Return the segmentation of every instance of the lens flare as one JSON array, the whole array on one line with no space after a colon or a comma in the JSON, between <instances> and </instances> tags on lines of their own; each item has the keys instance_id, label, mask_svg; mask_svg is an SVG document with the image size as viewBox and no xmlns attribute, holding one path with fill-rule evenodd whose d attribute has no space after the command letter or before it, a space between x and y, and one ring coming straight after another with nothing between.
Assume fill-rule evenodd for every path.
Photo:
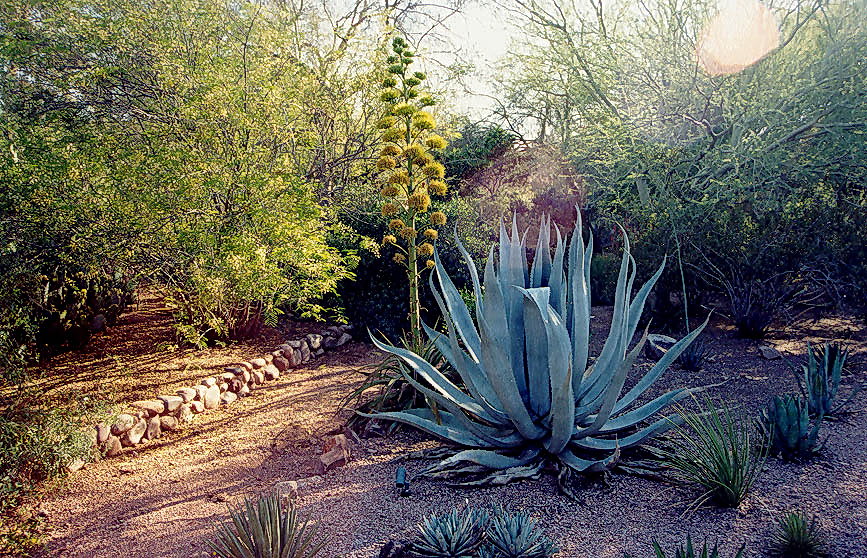
<instances>
[{"instance_id":1,"label":"lens flare","mask_svg":"<svg viewBox=\"0 0 867 558\"><path fill-rule=\"evenodd\" d=\"M755 0L729 0L720 6L719 12L706 25L701 33L697 48L697 59L706 72L712 75L725 75L739 72L758 61L779 46L779 29L772 13L764 4Z\"/></svg>"}]
</instances>

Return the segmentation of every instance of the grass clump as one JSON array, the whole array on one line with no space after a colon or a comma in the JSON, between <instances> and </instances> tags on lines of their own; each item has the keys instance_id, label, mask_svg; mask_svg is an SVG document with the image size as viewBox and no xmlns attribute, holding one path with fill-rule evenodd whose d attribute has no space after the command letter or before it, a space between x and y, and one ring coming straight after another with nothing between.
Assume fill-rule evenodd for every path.
<instances>
[{"instance_id":1,"label":"grass clump","mask_svg":"<svg viewBox=\"0 0 867 558\"><path fill-rule=\"evenodd\" d=\"M722 558L716 543L711 549L708 545L706 540L698 551L694 546L690 535L687 535L686 545L681 544L674 551L673 558ZM668 556L656 540L653 540L653 558L668 558ZM745 558L744 544L732 558ZM625 558L636 558L626 553Z\"/></svg>"},{"instance_id":2,"label":"grass clump","mask_svg":"<svg viewBox=\"0 0 867 558\"><path fill-rule=\"evenodd\" d=\"M319 536L317 527L299 518L294 502L281 503L281 494L271 493L255 498L246 498L242 506L235 509L230 508L231 523L221 525L217 532L216 543L209 543L215 555L221 558L312 558L318 555L328 541Z\"/></svg>"},{"instance_id":3,"label":"grass clump","mask_svg":"<svg viewBox=\"0 0 867 558\"><path fill-rule=\"evenodd\" d=\"M825 540L814 518L808 517L803 512L786 512L777 523L777 527L772 539L772 556L780 558L820 558L826 556L824 551Z\"/></svg>"},{"instance_id":4,"label":"grass clump","mask_svg":"<svg viewBox=\"0 0 867 558\"><path fill-rule=\"evenodd\" d=\"M670 469L675 480L686 485L697 485L703 489L703 493L690 504L690 509L696 509L709 501L721 507L735 508L745 499L761 470L768 454L765 444L760 444L757 452L753 422L737 418L730 409L706 400L698 412L681 411L682 424L678 425L669 446L656 450L659 464Z\"/></svg>"}]
</instances>

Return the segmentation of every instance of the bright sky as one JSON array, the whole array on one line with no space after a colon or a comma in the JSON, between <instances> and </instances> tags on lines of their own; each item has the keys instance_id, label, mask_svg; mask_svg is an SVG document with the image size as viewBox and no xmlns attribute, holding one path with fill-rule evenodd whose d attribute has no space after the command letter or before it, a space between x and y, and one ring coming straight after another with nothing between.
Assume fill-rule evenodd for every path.
<instances>
[{"instance_id":1,"label":"bright sky","mask_svg":"<svg viewBox=\"0 0 867 558\"><path fill-rule=\"evenodd\" d=\"M476 78L471 85L473 90L489 94L494 93L489 80L494 73L494 68L500 58L506 54L515 34L514 28L507 23L492 3L481 0L467 5L462 13L452 16L447 23L451 40L464 51L463 58L474 60ZM475 116L480 116L490 108L491 100L484 97L461 94L456 100L456 108Z\"/></svg>"},{"instance_id":2,"label":"bright sky","mask_svg":"<svg viewBox=\"0 0 867 558\"><path fill-rule=\"evenodd\" d=\"M700 61L705 70L712 74L735 73L763 57L779 44L779 32L775 18L760 0L718 0L716 15L708 20L702 34ZM463 60L472 59L476 67L470 85L471 90L496 96L491 80L498 62L514 42L520 47L520 31L508 22L512 16L491 2L483 0L471 0L460 13L451 17L446 24L452 43L463 51ZM455 108L476 117L483 117L493 105L491 99L478 95L467 95L460 89L454 97ZM441 62L449 64L448 55L434 54Z\"/></svg>"}]
</instances>

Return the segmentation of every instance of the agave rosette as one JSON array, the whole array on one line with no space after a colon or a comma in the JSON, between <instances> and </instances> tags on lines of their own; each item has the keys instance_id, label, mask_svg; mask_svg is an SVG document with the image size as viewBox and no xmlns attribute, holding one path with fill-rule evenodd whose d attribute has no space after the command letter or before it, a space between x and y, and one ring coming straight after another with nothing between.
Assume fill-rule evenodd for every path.
<instances>
[{"instance_id":1,"label":"agave rosette","mask_svg":"<svg viewBox=\"0 0 867 558\"><path fill-rule=\"evenodd\" d=\"M655 417L663 408L695 390L679 388L644 402L642 397L703 329L704 324L679 341L624 394L627 377L645 342L647 333L630 349L647 298L665 264L631 297L636 270L626 232L609 334L599 355L591 361L589 353L591 304L589 272L593 249L592 235L585 246L580 213L568 250L556 226L556 248L551 256L551 219L543 219L532 267L527 264L526 235L520 236L513 218L511 236L501 224L498 259L492 246L482 280L467 250L457 242L469 270L475 295L475 319L436 255L436 286L432 274L430 284L444 317L447 333L440 333L425 325L426 332L463 382L460 387L430 363L410 351L374 340L377 347L400 357L423 383L406 372L406 380L437 405L435 409L426 408L380 413L374 416L406 423L459 446L463 449L429 468L426 475L463 480L462 485L502 484L520 478L537 477L547 462L558 464L562 488L570 473L608 470L617 462L621 449L634 447L674 425L676 417Z\"/></svg>"}]
</instances>

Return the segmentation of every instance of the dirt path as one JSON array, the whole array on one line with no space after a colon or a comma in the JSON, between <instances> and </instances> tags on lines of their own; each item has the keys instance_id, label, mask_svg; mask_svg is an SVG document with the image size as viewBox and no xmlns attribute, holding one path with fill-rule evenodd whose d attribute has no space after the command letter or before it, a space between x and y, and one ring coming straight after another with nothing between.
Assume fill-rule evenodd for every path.
<instances>
[{"instance_id":1,"label":"dirt path","mask_svg":"<svg viewBox=\"0 0 867 558\"><path fill-rule=\"evenodd\" d=\"M413 496L399 499L393 492L394 469L400 464L407 466L412 477L424 464L398 461L406 452L435 444L416 434L362 441L350 465L329 473L321 483L303 488L298 500L304 512L321 521L322 532L332 539L322 558L370 558L387 538L406 537L425 514L471 503L505 502L534 513L561 547L561 557L622 558L624 550L636 556L649 555L651 537L670 547L690 533L720 541L727 557L743 542L752 556L762 556L774 522L782 511L798 508L814 513L832 543L831 554L837 558L867 558L867 414L860 412L847 421L831 425L826 431L829 443L821 458L805 464L784 464L772 458L747 503L738 510L706 509L686 518L681 515L690 494L652 481L616 474L608 487L590 486L579 504L559 496L552 477L493 489L470 491L450 488L439 482L413 482ZM335 352L318 368L298 371L254 391L250 397L218 411L202 414L185 430L117 458L96 463L73 475L66 486L41 505L53 527L44 557L204 557L217 524L227 518L226 503L238 503L244 496L270 490L276 482L310 477L325 432L341 424L334 412L356 378L350 369L375 357L367 345L352 343ZM792 376L780 361L766 361L757 354L756 343L732 339L730 333L717 327L709 340L715 359L698 374L673 369L659 389L677 385L704 385L728 381L713 394L754 411L773 394L796 389ZM807 323L769 341L785 353L803 351L803 338L816 341L838 335L844 325L856 352L852 362L856 374L846 382L864 381L865 329L845 321ZM867 407L863 393L855 407Z\"/></svg>"},{"instance_id":2,"label":"dirt path","mask_svg":"<svg viewBox=\"0 0 867 558\"><path fill-rule=\"evenodd\" d=\"M346 395L355 375L348 368L365 359L369 349L363 345L350 345L335 352L329 365L287 376L253 391L251 396L228 407L199 415L187 429L147 444L118 458L98 462L75 474L57 496L41 505L53 527L47 556L92 557L126 557L191 556L204 549L203 541L212 534L217 521L226 518L226 502L235 503L244 495L265 490L278 481L312 476L314 461L322 441L319 437L342 423L334 415L337 403Z\"/></svg>"}]
</instances>

